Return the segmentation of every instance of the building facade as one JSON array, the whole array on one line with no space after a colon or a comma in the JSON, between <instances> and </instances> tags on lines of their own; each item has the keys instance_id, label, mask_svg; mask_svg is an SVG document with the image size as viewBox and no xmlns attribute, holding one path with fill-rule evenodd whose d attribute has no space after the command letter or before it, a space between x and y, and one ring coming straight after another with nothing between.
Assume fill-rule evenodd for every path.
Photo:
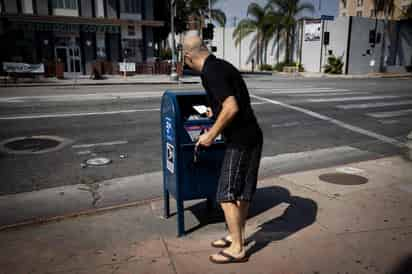
<instances>
[{"instance_id":1,"label":"building facade","mask_svg":"<svg viewBox=\"0 0 412 274\"><path fill-rule=\"evenodd\" d=\"M65 74L75 73L90 74L95 64L100 62L105 73L116 73L118 69L118 63L125 59L129 62L141 63L150 60L154 53L153 28L164 26L162 21L153 20L153 0L0 0L0 62L21 62L34 64L43 63L50 69L56 62L64 64L64 70Z\"/></svg>"},{"instance_id":2,"label":"building facade","mask_svg":"<svg viewBox=\"0 0 412 274\"><path fill-rule=\"evenodd\" d=\"M339 0L339 16L356 16L361 17L374 18L383 19L384 17L383 12L378 12L376 15L374 4L374 0ZM407 10L408 6L412 4L412 0L394 0L394 8L392 12L389 16L391 20L398 20L402 18L402 14Z\"/></svg>"}]
</instances>

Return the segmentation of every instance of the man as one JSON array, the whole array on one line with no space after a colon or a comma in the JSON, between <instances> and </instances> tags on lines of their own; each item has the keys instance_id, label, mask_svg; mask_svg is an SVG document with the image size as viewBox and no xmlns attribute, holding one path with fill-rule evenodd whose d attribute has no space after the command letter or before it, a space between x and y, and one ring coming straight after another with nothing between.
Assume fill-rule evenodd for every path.
<instances>
[{"instance_id":1,"label":"man","mask_svg":"<svg viewBox=\"0 0 412 274\"><path fill-rule=\"evenodd\" d=\"M253 111L251 107L249 94L246 86L239 71L229 63L210 54L207 48L198 36L186 36L183 47L185 62L190 68L201 73L202 84L206 90L210 105L209 115L217 119L209 131L199 136L196 147L201 146L207 147L211 145L217 136L222 132L226 145L226 149L218 184L217 201L223 209L229 233L226 237L212 242L213 247L227 248L210 256L210 260L215 263L225 263L244 262L248 260L244 246L244 231L249 205L256 190L258 172L263 142L263 135Z\"/></svg>"}]
</instances>

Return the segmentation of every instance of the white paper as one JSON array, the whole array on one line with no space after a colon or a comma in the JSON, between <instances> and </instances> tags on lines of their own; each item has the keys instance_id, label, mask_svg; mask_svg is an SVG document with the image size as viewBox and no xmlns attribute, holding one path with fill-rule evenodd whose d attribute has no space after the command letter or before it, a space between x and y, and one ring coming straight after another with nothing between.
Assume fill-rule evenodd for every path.
<instances>
[{"instance_id":1,"label":"white paper","mask_svg":"<svg viewBox=\"0 0 412 274\"><path fill-rule=\"evenodd\" d=\"M207 111L207 107L204 105L194 105L193 107L198 113L202 115L203 113L204 115Z\"/></svg>"}]
</instances>

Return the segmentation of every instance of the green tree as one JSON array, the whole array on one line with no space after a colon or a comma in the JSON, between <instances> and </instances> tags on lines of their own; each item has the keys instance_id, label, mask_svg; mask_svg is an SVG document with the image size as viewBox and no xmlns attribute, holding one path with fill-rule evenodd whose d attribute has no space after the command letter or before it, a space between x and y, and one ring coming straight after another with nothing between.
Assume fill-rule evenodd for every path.
<instances>
[{"instance_id":1,"label":"green tree","mask_svg":"<svg viewBox=\"0 0 412 274\"><path fill-rule=\"evenodd\" d=\"M412 4L408 5L410 6L407 6L406 10L403 10L402 13L402 18L405 19L412 19Z\"/></svg>"},{"instance_id":2,"label":"green tree","mask_svg":"<svg viewBox=\"0 0 412 274\"><path fill-rule=\"evenodd\" d=\"M194 15L199 19L197 20L203 20L203 18L208 18L209 16L209 4L208 0L178 0L184 2L188 10L189 14ZM225 13L219 9L214 9L213 7L216 3L220 1L221 0L210 0L211 2L211 7L210 11L211 15L211 19L216 22L223 28L226 24L227 19Z\"/></svg>"},{"instance_id":3,"label":"green tree","mask_svg":"<svg viewBox=\"0 0 412 274\"><path fill-rule=\"evenodd\" d=\"M267 5L263 7L256 3L252 3L248 5L247 16L248 18L240 20L233 33L233 38L235 38L235 44L236 46L246 37L253 33L256 33L252 41L255 45L256 51L256 65L262 64L263 58L262 59L263 53L266 53L269 40L272 38L275 32L278 28L279 19L279 15L277 14Z\"/></svg>"},{"instance_id":4,"label":"green tree","mask_svg":"<svg viewBox=\"0 0 412 274\"><path fill-rule=\"evenodd\" d=\"M292 38L294 34L295 28L297 21L296 17L305 11L313 12L315 10L314 6L310 3L303 3L299 0L269 0L269 3L273 11L277 14L282 15L280 20L280 24L283 28L286 34L286 40L285 42L286 46L285 63L290 63L291 59L292 47L293 47L292 42Z\"/></svg>"}]
</instances>

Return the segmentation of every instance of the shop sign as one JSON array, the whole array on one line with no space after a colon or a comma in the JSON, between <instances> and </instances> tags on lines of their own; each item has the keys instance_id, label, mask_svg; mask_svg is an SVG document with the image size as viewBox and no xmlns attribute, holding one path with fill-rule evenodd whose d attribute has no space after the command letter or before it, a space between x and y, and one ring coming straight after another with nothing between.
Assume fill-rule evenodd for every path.
<instances>
[{"instance_id":1,"label":"shop sign","mask_svg":"<svg viewBox=\"0 0 412 274\"><path fill-rule=\"evenodd\" d=\"M112 25L101 25L79 24L53 23L30 22L13 22L13 28L17 30L30 31L34 31L39 32L43 31L64 32L101 32L116 33L120 33L120 26Z\"/></svg>"},{"instance_id":2,"label":"shop sign","mask_svg":"<svg viewBox=\"0 0 412 274\"><path fill-rule=\"evenodd\" d=\"M43 73L45 72L44 68L44 64L31 64L23 63L7 62L3 62L3 70L10 73Z\"/></svg>"}]
</instances>

